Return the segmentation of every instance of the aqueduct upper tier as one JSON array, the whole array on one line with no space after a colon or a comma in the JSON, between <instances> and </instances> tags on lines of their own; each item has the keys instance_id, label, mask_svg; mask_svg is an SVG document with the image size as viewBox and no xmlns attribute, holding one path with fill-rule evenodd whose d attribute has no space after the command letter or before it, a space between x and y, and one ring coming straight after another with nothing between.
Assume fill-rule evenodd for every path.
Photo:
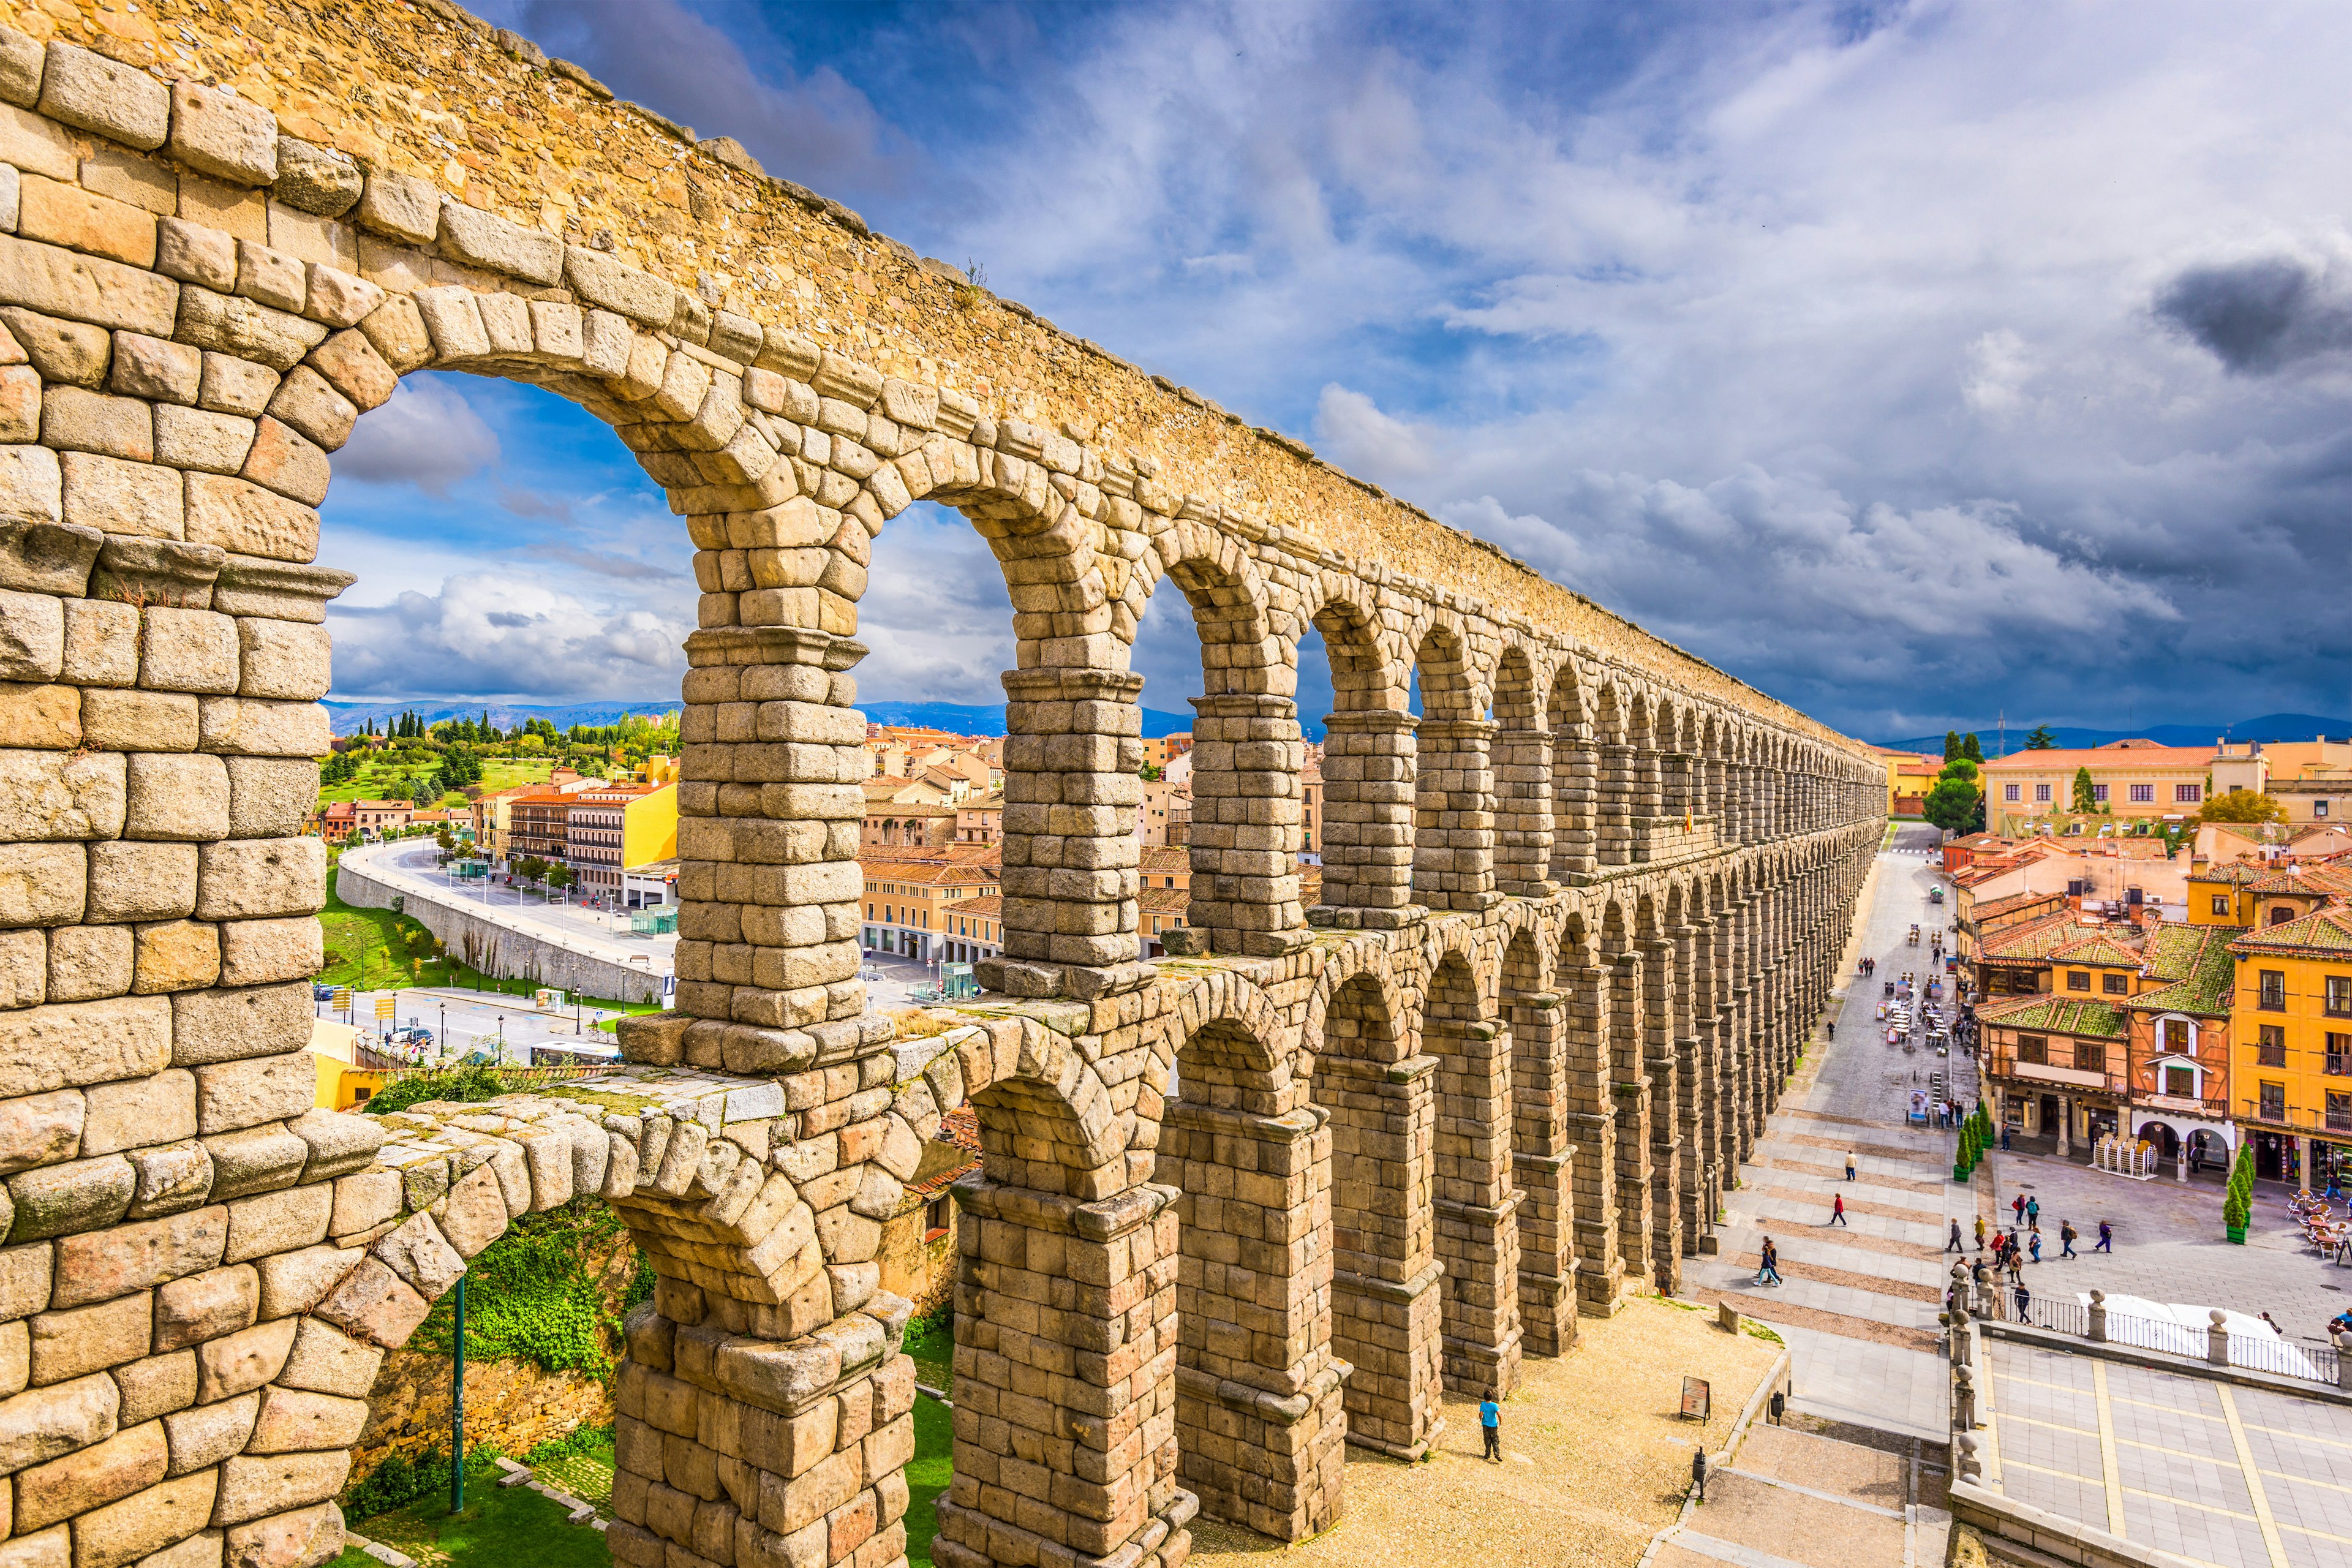
<instances>
[{"instance_id":1,"label":"aqueduct upper tier","mask_svg":"<svg viewBox=\"0 0 2352 1568\"><path fill-rule=\"evenodd\" d=\"M293 1568L323 1559L376 1363L515 1214L595 1195L617 1205L662 1276L622 1373L614 1556L639 1568L888 1566L904 1559L911 1372L897 1346L907 1307L877 1291L878 1228L947 1110L977 1106L988 1154L960 1191L955 1477L933 1557L945 1563L1175 1565L1198 1510L1293 1539L1338 1516L1342 1444L1424 1453L1448 1389L1510 1388L1524 1355L1562 1353L1580 1314L1678 1279L1820 1009L1883 823L1882 772L1869 752L1396 500L870 232L858 218L441 3L0 5L0 1568ZM404 375L428 367L532 382L599 416L665 489L696 546L701 626L687 639L678 1008L629 1026L626 1069L562 1092L367 1120L313 1110L308 1044L324 859L300 830L328 742L326 605L351 579L315 562L332 453ZM982 1002L903 1029L869 1012L858 977L859 608L875 537L917 500L956 509L991 542L1013 601L1001 957ZM1202 641L1189 956L1137 958L1138 620L1154 591L1183 595ZM1302 905L1298 644L1318 628L1332 659L1321 903Z\"/></svg>"}]
</instances>

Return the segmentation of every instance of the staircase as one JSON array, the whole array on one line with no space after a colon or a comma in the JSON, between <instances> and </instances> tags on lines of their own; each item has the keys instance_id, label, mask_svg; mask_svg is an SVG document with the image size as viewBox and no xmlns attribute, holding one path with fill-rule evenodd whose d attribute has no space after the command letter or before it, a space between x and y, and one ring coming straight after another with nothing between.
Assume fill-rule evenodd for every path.
<instances>
[{"instance_id":1,"label":"staircase","mask_svg":"<svg viewBox=\"0 0 2352 1568\"><path fill-rule=\"evenodd\" d=\"M1913 1437L1790 1414L1786 1426L1756 1425L1738 1446L1731 1466L1709 1475L1705 1501L1687 1504L1681 1520L1653 1542L1641 1568L1940 1568L1946 1558L1951 1520L1945 1506L1948 1479L1947 1449Z\"/></svg>"}]
</instances>

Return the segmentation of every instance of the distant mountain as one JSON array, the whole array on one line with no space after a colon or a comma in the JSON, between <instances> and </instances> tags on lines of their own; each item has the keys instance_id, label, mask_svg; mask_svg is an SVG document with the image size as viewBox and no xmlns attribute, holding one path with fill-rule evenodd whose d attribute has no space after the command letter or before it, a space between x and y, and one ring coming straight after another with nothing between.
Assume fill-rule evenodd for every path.
<instances>
[{"instance_id":1,"label":"distant mountain","mask_svg":"<svg viewBox=\"0 0 2352 1568\"><path fill-rule=\"evenodd\" d=\"M969 705L940 702L863 701L859 705L871 723L938 729L960 734L978 736L1002 735L1006 732L1004 705ZM1192 713L1178 714L1147 708L1141 710L1141 733L1146 738L1157 739L1173 733L1190 733L1196 721Z\"/></svg>"},{"instance_id":2,"label":"distant mountain","mask_svg":"<svg viewBox=\"0 0 2352 1568\"><path fill-rule=\"evenodd\" d=\"M2125 739L2144 739L2170 746L2209 746L2222 735L2234 742L2307 742L2323 735L2340 740L2352 740L2352 719L2321 717L2305 714L2270 714L2232 723L2167 724L2119 730L2107 730L2052 726L2062 749L2090 749ZM1892 749L1923 752L1940 756L1945 737L1939 735L1879 742ZM1973 725L1989 756L1998 754L1998 726ZM2009 745L2011 752L2022 749L2024 737L2034 726L2012 723L2009 728Z\"/></svg>"},{"instance_id":3,"label":"distant mountain","mask_svg":"<svg viewBox=\"0 0 2352 1568\"><path fill-rule=\"evenodd\" d=\"M366 721L377 721L379 730L404 712L415 711L429 724L446 719L478 718L487 710L491 722L502 729L511 729L532 717L543 718L562 730L577 724L608 725L630 714L659 715L683 707L677 699L631 700L551 706L524 705L489 701L453 701L436 700L363 703L326 700L332 732L338 735L356 734Z\"/></svg>"}]
</instances>

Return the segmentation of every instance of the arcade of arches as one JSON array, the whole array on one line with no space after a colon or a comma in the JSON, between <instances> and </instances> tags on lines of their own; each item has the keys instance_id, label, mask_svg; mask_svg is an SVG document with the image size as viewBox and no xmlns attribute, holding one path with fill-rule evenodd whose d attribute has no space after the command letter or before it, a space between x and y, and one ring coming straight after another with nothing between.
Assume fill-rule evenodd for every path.
<instances>
[{"instance_id":1,"label":"arcade of arches","mask_svg":"<svg viewBox=\"0 0 2352 1568\"><path fill-rule=\"evenodd\" d=\"M960 1189L955 1475L934 1559L957 1565L1178 1563L1195 1511L1296 1539L1338 1517L1344 1445L1424 1453L1446 1389L1506 1388L1633 1289L1676 1284L1822 1005L1883 820L1883 773L1866 751L1312 458L869 235L861 221L445 5L0 5L0 1562L307 1565L342 1539L335 1506L377 1363L514 1214L596 1194L618 1206L661 1275L622 1369L613 1552L624 1563L887 1567L902 1559L912 1391L902 1303L877 1290L877 1235L945 1110L977 1107L986 1162ZM625 1067L557 1092L363 1119L313 1110L308 1042L324 851L299 832L328 741L326 605L351 579L314 563L331 450L422 368L528 380L595 412L665 488L698 549L701 626L686 641L677 1007L625 1031ZM875 535L919 499L957 510L991 542L1012 593L1002 956L914 1075L858 983L859 605ZM1183 595L1202 639L1189 956L1137 961L1138 624L1154 592ZM1302 907L1297 649L1316 627L1332 663L1322 905Z\"/></svg>"}]
</instances>

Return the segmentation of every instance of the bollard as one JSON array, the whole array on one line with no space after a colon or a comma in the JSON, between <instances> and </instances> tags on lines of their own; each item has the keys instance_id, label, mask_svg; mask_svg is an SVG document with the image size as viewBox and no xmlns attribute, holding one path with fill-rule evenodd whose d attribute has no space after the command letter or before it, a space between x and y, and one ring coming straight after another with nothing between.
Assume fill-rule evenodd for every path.
<instances>
[{"instance_id":1,"label":"bollard","mask_svg":"<svg viewBox=\"0 0 2352 1568\"><path fill-rule=\"evenodd\" d=\"M1976 1399L1972 1370L1964 1364L1954 1368L1954 1425L1956 1429L1965 1433L1977 1426Z\"/></svg>"},{"instance_id":2,"label":"bollard","mask_svg":"<svg viewBox=\"0 0 2352 1568\"><path fill-rule=\"evenodd\" d=\"M2338 1388L2352 1393L2352 1333L2331 1331L2331 1338L2336 1349L2336 1378Z\"/></svg>"},{"instance_id":3,"label":"bollard","mask_svg":"<svg viewBox=\"0 0 2352 1568\"><path fill-rule=\"evenodd\" d=\"M2221 1309L2212 1309L2210 1312L2207 1358L2210 1363L2219 1366L2230 1365L2229 1337L2226 1326L2226 1312Z\"/></svg>"},{"instance_id":4,"label":"bollard","mask_svg":"<svg viewBox=\"0 0 2352 1568\"><path fill-rule=\"evenodd\" d=\"M2089 1292L2088 1322L2087 1336L2090 1341L2103 1343L2108 1339L2105 1304L2103 1290L2095 1289Z\"/></svg>"}]
</instances>

